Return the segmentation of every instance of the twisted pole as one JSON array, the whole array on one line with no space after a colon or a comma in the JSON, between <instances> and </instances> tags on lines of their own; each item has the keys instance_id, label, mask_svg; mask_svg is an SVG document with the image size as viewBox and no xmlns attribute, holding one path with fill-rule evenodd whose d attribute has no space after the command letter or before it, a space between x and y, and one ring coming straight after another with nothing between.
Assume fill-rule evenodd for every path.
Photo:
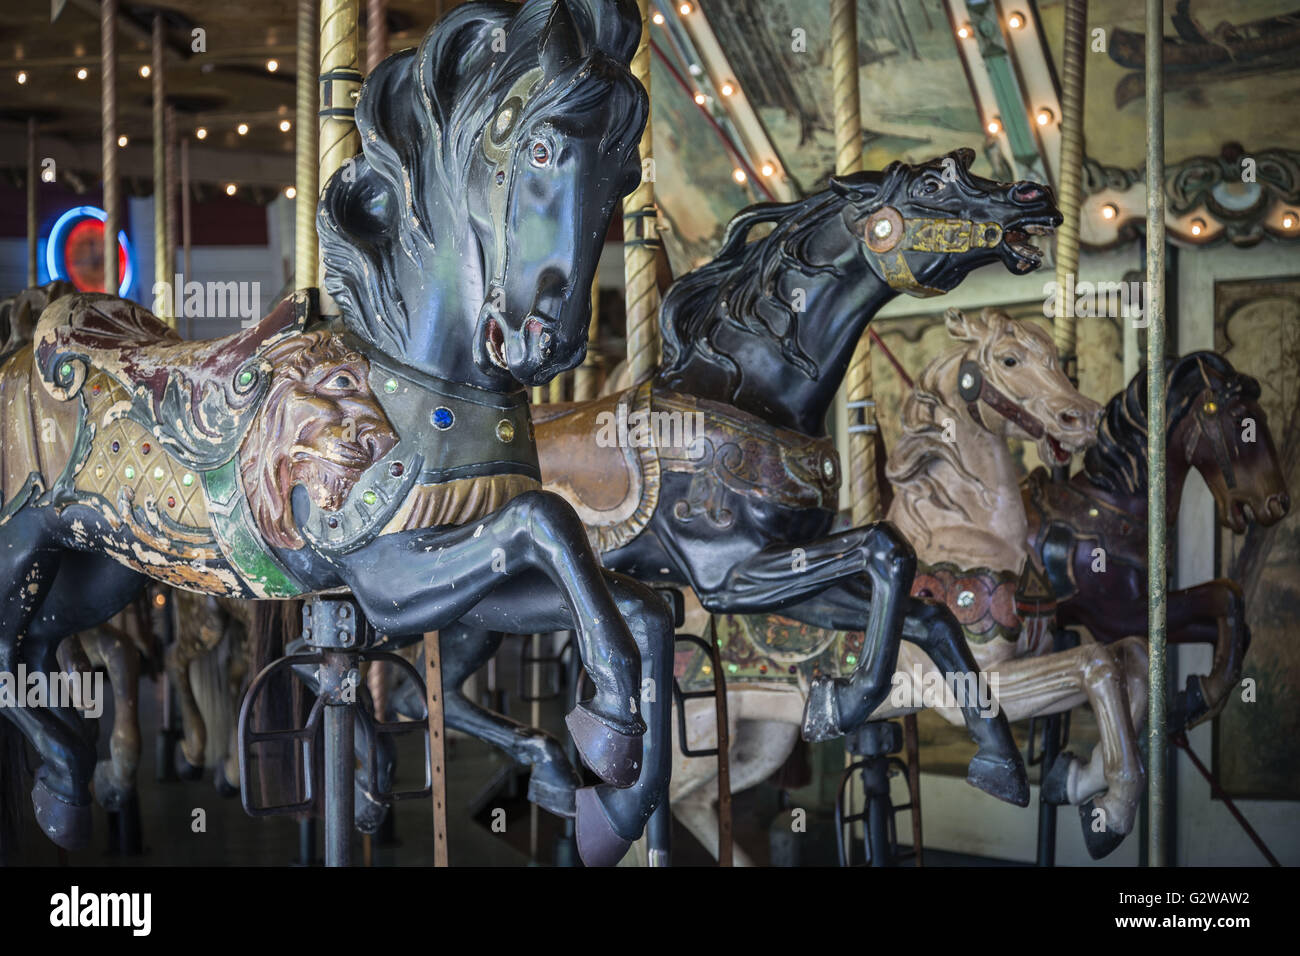
<instances>
[{"instance_id":1,"label":"twisted pole","mask_svg":"<svg viewBox=\"0 0 1300 956\"><path fill-rule=\"evenodd\" d=\"M297 61L295 120L295 225L294 229L295 271L295 286L301 290L317 286L318 243L315 225L316 199L318 193L317 162L318 41L316 0L298 0L296 57Z\"/></svg>"},{"instance_id":2,"label":"twisted pole","mask_svg":"<svg viewBox=\"0 0 1300 956\"><path fill-rule=\"evenodd\" d=\"M117 237L120 230L119 189L117 170L117 155L116 54L116 33L118 9L118 0L101 0L101 106L103 199L106 218L104 225L104 291L110 294L118 293L119 253Z\"/></svg>"},{"instance_id":3,"label":"twisted pole","mask_svg":"<svg viewBox=\"0 0 1300 956\"><path fill-rule=\"evenodd\" d=\"M386 17L387 0L367 0L367 31L366 36L367 58L367 73L372 71L387 57L388 35Z\"/></svg>"},{"instance_id":4,"label":"twisted pole","mask_svg":"<svg viewBox=\"0 0 1300 956\"><path fill-rule=\"evenodd\" d=\"M152 20L151 79L152 96L153 164L154 282L156 289L159 283L171 284L172 274L168 271L166 201L168 186L166 155L165 87L163 63L164 29L162 13L155 13ZM171 295L154 296L158 316L174 328L176 323Z\"/></svg>"},{"instance_id":5,"label":"twisted pole","mask_svg":"<svg viewBox=\"0 0 1300 956\"><path fill-rule=\"evenodd\" d=\"M1147 206L1146 242L1147 398L1148 420L1147 435L1159 437L1166 435L1166 389L1164 363L1166 340L1165 288L1164 99L1163 54L1163 5L1161 0L1146 0L1145 72L1147 133L1146 182ZM1149 628L1148 799L1149 803L1148 866L1166 866L1166 704L1167 662L1166 441L1152 439L1148 444L1148 580Z\"/></svg>"},{"instance_id":6,"label":"twisted pole","mask_svg":"<svg viewBox=\"0 0 1300 956\"><path fill-rule=\"evenodd\" d=\"M660 343L658 322L659 296L656 274L656 258L660 242L657 232L657 219L654 196L652 119L648 118L640 144L642 175L639 185L624 201L624 253L627 332L627 356L631 384L639 384L650 376L660 363ZM650 94L651 84L651 57L648 0L638 0L641 22L640 42L630 65L631 72Z\"/></svg>"},{"instance_id":7,"label":"twisted pole","mask_svg":"<svg viewBox=\"0 0 1300 956\"><path fill-rule=\"evenodd\" d=\"M847 408L849 415L849 450L847 473L850 484L853 526L862 526L880 518L879 490L876 486L876 448L870 336L863 334L856 347L846 377ZM831 0L832 76L836 149L835 172L842 177L862 169L862 133L860 109L857 14L856 0Z\"/></svg>"},{"instance_id":8,"label":"twisted pole","mask_svg":"<svg viewBox=\"0 0 1300 956\"><path fill-rule=\"evenodd\" d=\"M164 275L173 281L176 273L176 251L178 235L177 220L178 215L177 204L177 139L175 108L169 104L165 109L165 152L166 188L164 200L165 218L165 268ZM173 327L178 329L180 317L173 315Z\"/></svg>"},{"instance_id":9,"label":"twisted pole","mask_svg":"<svg viewBox=\"0 0 1300 956\"><path fill-rule=\"evenodd\" d=\"M1059 178L1059 198L1063 221L1057 233L1056 254L1056 282L1058 291L1054 321L1054 336L1062 367L1068 377L1077 384L1077 332L1074 311L1065 307L1064 289L1068 287L1067 277L1077 272L1079 257L1079 238L1083 149L1083 110L1086 42L1087 0L1066 0L1062 79L1061 155Z\"/></svg>"}]
</instances>

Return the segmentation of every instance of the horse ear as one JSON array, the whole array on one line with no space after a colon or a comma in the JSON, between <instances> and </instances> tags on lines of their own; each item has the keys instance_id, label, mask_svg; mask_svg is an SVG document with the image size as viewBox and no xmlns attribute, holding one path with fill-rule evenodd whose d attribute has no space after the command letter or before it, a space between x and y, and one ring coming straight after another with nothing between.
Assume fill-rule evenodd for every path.
<instances>
[{"instance_id":1,"label":"horse ear","mask_svg":"<svg viewBox=\"0 0 1300 956\"><path fill-rule=\"evenodd\" d=\"M967 147L955 149L951 155L959 161L968 172L976 159L976 153L974 149Z\"/></svg>"},{"instance_id":2,"label":"horse ear","mask_svg":"<svg viewBox=\"0 0 1300 956\"><path fill-rule=\"evenodd\" d=\"M540 63L545 75L551 77L584 58L582 39L565 0L556 0L540 38Z\"/></svg>"},{"instance_id":3,"label":"horse ear","mask_svg":"<svg viewBox=\"0 0 1300 956\"><path fill-rule=\"evenodd\" d=\"M950 335L959 341L972 342L980 341L986 333L988 325L987 316L982 313L976 317L967 316L964 312L955 308L949 308L945 313L945 324Z\"/></svg>"},{"instance_id":4,"label":"horse ear","mask_svg":"<svg viewBox=\"0 0 1300 956\"><path fill-rule=\"evenodd\" d=\"M642 25L639 8L635 0L568 0L570 11L583 37L594 42L594 46L625 65L629 65L640 40Z\"/></svg>"}]
</instances>

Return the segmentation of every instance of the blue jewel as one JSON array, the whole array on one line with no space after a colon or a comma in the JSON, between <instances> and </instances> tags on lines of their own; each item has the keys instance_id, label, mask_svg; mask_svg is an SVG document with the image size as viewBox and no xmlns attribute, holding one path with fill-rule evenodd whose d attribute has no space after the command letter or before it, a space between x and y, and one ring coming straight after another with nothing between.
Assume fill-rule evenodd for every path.
<instances>
[{"instance_id":1,"label":"blue jewel","mask_svg":"<svg viewBox=\"0 0 1300 956\"><path fill-rule=\"evenodd\" d=\"M438 429L443 430L451 428L454 423L454 414L450 409L444 406L439 406L432 413L432 422Z\"/></svg>"}]
</instances>

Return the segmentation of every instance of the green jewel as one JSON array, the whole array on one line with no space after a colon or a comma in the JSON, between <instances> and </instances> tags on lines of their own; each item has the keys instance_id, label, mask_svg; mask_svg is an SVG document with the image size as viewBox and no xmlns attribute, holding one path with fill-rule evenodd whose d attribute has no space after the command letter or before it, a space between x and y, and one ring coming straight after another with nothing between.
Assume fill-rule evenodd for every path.
<instances>
[{"instance_id":1,"label":"green jewel","mask_svg":"<svg viewBox=\"0 0 1300 956\"><path fill-rule=\"evenodd\" d=\"M847 664L851 665L855 664L857 659L855 655L851 654L847 654L845 659Z\"/></svg>"},{"instance_id":2,"label":"green jewel","mask_svg":"<svg viewBox=\"0 0 1300 956\"><path fill-rule=\"evenodd\" d=\"M182 484L187 487L191 486L194 481L194 476L190 473L187 472L182 479Z\"/></svg>"},{"instance_id":3,"label":"green jewel","mask_svg":"<svg viewBox=\"0 0 1300 956\"><path fill-rule=\"evenodd\" d=\"M248 369L244 369L238 376L238 384L242 386L246 386L252 382L254 376L252 371Z\"/></svg>"},{"instance_id":4,"label":"green jewel","mask_svg":"<svg viewBox=\"0 0 1300 956\"><path fill-rule=\"evenodd\" d=\"M377 497L376 493L372 490L366 490L362 496L363 500L367 505L371 505L375 504Z\"/></svg>"},{"instance_id":5,"label":"green jewel","mask_svg":"<svg viewBox=\"0 0 1300 956\"><path fill-rule=\"evenodd\" d=\"M388 378L383 385L385 392L390 393L394 393L398 387L397 381L393 378Z\"/></svg>"},{"instance_id":6,"label":"green jewel","mask_svg":"<svg viewBox=\"0 0 1300 956\"><path fill-rule=\"evenodd\" d=\"M125 466L124 472L125 478L132 481L135 477L135 469L131 466Z\"/></svg>"},{"instance_id":7,"label":"green jewel","mask_svg":"<svg viewBox=\"0 0 1300 956\"><path fill-rule=\"evenodd\" d=\"M164 469L160 466L156 466L153 472L153 478L157 481L161 481L164 476Z\"/></svg>"},{"instance_id":8,"label":"green jewel","mask_svg":"<svg viewBox=\"0 0 1300 956\"><path fill-rule=\"evenodd\" d=\"M64 378L70 378L73 373L73 368L70 362L64 362L60 368L60 375Z\"/></svg>"}]
</instances>

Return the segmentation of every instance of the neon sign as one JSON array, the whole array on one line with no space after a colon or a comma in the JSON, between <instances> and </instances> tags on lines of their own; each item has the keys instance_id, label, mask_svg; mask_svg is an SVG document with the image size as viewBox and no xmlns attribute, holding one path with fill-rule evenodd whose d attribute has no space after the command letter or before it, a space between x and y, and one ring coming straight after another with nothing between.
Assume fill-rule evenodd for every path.
<instances>
[{"instance_id":1,"label":"neon sign","mask_svg":"<svg viewBox=\"0 0 1300 956\"><path fill-rule=\"evenodd\" d=\"M103 291L103 266L102 257L104 224L107 217L103 210L92 206L79 206L68 210L56 220L46 245L46 267L50 279L63 279L70 282L81 292ZM119 231L119 295L125 297L134 280L135 264L131 246L124 231Z\"/></svg>"}]
</instances>

